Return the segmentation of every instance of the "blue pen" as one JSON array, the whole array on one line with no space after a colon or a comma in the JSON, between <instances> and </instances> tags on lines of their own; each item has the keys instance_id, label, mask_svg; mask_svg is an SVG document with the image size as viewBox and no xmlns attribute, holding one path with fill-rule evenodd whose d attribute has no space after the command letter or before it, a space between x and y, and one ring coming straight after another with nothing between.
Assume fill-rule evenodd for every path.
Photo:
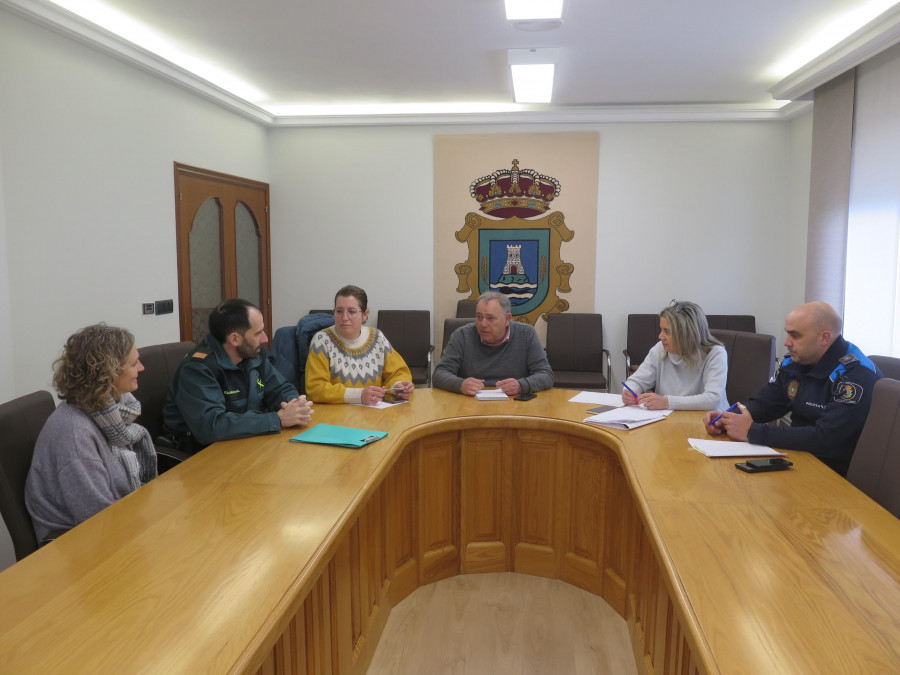
<instances>
[{"instance_id":1,"label":"blue pen","mask_svg":"<svg viewBox=\"0 0 900 675\"><path fill-rule=\"evenodd\" d=\"M629 393L631 393L635 398L636 399L638 398L638 394L633 391L623 380L621 383Z\"/></svg>"},{"instance_id":2,"label":"blue pen","mask_svg":"<svg viewBox=\"0 0 900 675\"><path fill-rule=\"evenodd\" d=\"M737 409L739 404L735 403L730 406L727 410L720 414L714 419L710 422L710 426L713 426L717 421L721 419L725 412L733 412Z\"/></svg>"},{"instance_id":3,"label":"blue pen","mask_svg":"<svg viewBox=\"0 0 900 675\"><path fill-rule=\"evenodd\" d=\"M492 380L487 380L482 383L486 387L495 387L497 383L496 381Z\"/></svg>"}]
</instances>

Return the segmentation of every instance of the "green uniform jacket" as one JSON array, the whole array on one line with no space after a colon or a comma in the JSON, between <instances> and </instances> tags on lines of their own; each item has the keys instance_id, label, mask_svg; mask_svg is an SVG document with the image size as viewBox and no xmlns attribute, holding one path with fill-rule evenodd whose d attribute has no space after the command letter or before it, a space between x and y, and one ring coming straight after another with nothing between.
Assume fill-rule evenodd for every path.
<instances>
[{"instance_id":1,"label":"green uniform jacket","mask_svg":"<svg viewBox=\"0 0 900 675\"><path fill-rule=\"evenodd\" d=\"M216 338L210 334L183 361L169 385L163 415L165 430L178 438L193 437L195 449L220 441L280 432L281 424L277 412L283 403L298 397L298 391L270 364L263 350L254 359L245 359L235 366Z\"/></svg>"}]
</instances>

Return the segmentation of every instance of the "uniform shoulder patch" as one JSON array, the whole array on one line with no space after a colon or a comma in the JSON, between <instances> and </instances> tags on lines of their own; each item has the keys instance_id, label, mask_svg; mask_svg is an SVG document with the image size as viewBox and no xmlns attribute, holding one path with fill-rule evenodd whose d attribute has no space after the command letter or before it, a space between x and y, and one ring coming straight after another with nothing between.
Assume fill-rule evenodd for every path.
<instances>
[{"instance_id":1,"label":"uniform shoulder patch","mask_svg":"<svg viewBox=\"0 0 900 675\"><path fill-rule=\"evenodd\" d=\"M200 352L194 352L191 356L191 358L195 359L202 360L208 357L210 353Z\"/></svg>"},{"instance_id":2,"label":"uniform shoulder patch","mask_svg":"<svg viewBox=\"0 0 900 675\"><path fill-rule=\"evenodd\" d=\"M863 395L863 387L857 383L849 382L845 380L841 384L834 396L834 400L837 402L848 403L858 403L861 399Z\"/></svg>"},{"instance_id":3,"label":"uniform shoulder patch","mask_svg":"<svg viewBox=\"0 0 900 675\"><path fill-rule=\"evenodd\" d=\"M840 358L839 362L844 365L848 365L855 362L858 362L858 358L852 354L848 353Z\"/></svg>"}]
</instances>

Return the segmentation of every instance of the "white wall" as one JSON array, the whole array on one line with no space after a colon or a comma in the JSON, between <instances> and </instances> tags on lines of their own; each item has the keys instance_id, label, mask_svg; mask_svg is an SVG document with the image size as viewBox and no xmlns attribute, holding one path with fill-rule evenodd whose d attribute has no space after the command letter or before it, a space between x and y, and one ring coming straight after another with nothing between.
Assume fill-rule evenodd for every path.
<instances>
[{"instance_id":1,"label":"white wall","mask_svg":"<svg viewBox=\"0 0 900 675\"><path fill-rule=\"evenodd\" d=\"M0 92L0 134L3 218L6 228L4 248L9 260L9 308L13 354L12 381L18 394L50 386L50 364L68 335L79 327L102 320L132 330L141 346L179 339L178 315L142 316L141 303L177 297L173 162L178 161L268 181L264 128L168 84L10 14L0 12Z\"/></svg>"},{"instance_id":2,"label":"white wall","mask_svg":"<svg viewBox=\"0 0 900 675\"><path fill-rule=\"evenodd\" d=\"M273 307L273 328L294 323L311 309L332 307L335 291L347 284L359 285L368 292L372 324L378 309L431 309L433 303L432 128L356 128L292 129L271 129L269 137Z\"/></svg>"},{"instance_id":3,"label":"white wall","mask_svg":"<svg viewBox=\"0 0 900 675\"><path fill-rule=\"evenodd\" d=\"M614 374L622 374L627 313L657 312L673 298L694 300L709 313L743 313L756 315L758 331L780 335L785 313L803 300L805 247L810 125L803 121L690 124L627 124L586 126L601 133L597 225L568 223L571 228L598 227L596 310L604 315L605 342L613 355ZM433 135L438 134L573 130L563 126L450 127L273 129L269 135L272 183L273 277L274 326L291 324L311 308L328 307L335 290L348 282L366 287L373 308L433 308L432 248L436 246L459 246L462 261L467 249L451 237L433 242L432 200Z\"/></svg>"},{"instance_id":4,"label":"white wall","mask_svg":"<svg viewBox=\"0 0 900 675\"><path fill-rule=\"evenodd\" d=\"M101 320L131 328L140 345L178 340L177 314L143 317L140 303L177 297L173 178L174 161L270 182L274 328L294 321L313 307L328 306L336 288L357 282L370 292L372 308L433 308L433 247L460 245L454 241L433 241L433 138L434 134L596 130L600 133L596 311L604 313L607 346L613 352L616 377L621 375L626 313L656 311L673 297L697 300L709 313L755 313L760 331L779 334L786 309L802 301L810 126L806 118L795 122L549 126L406 127L266 129L166 83L0 10L0 227L0 285L0 339L6 338L0 359L2 400L50 386L51 364L66 337L80 326ZM0 569L12 562L11 545L0 540Z\"/></svg>"}]
</instances>

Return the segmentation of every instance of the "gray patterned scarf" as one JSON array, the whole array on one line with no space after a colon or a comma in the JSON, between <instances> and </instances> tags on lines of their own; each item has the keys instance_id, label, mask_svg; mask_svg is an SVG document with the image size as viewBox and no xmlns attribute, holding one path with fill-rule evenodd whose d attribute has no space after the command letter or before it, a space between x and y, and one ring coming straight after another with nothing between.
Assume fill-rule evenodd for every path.
<instances>
[{"instance_id":1,"label":"gray patterned scarf","mask_svg":"<svg viewBox=\"0 0 900 675\"><path fill-rule=\"evenodd\" d=\"M141 403L130 393L124 393L118 403L111 401L109 405L89 415L108 441L112 452L126 471L132 490L136 489L157 476L157 459L154 445L147 429L133 422L141 413Z\"/></svg>"}]
</instances>

